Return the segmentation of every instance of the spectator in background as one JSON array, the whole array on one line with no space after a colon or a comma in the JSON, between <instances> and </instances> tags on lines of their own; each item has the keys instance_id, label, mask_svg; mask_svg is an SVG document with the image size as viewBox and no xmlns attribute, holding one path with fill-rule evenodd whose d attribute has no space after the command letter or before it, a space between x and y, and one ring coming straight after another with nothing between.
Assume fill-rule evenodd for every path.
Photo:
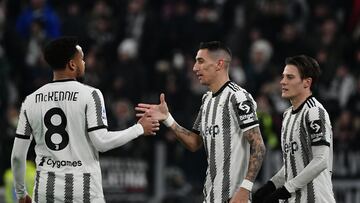
<instances>
[{"instance_id":1,"label":"spectator in background","mask_svg":"<svg viewBox=\"0 0 360 203\"><path fill-rule=\"evenodd\" d=\"M45 37L52 39L60 36L60 22L58 16L51 6L47 4L47 0L30 0L30 4L24 9L18 18L16 24L16 29L23 38L28 39L31 35L31 28L34 21L42 21L44 27L45 33Z\"/></svg>"},{"instance_id":2,"label":"spectator in background","mask_svg":"<svg viewBox=\"0 0 360 203\"><path fill-rule=\"evenodd\" d=\"M257 40L251 45L249 57L250 59L249 63L244 66L247 80L246 86L249 92L252 92L256 97L259 92L261 86L275 75L276 71L275 67L272 66L271 62L271 58L273 53L273 49L271 44L267 40L261 39ZM250 78L257 78L256 82Z\"/></svg>"}]
</instances>

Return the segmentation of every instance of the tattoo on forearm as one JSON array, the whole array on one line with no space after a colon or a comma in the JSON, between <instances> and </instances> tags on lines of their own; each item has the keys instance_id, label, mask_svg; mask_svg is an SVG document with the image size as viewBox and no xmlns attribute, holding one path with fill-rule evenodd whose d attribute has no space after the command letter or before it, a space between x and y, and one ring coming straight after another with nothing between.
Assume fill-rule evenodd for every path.
<instances>
[{"instance_id":1,"label":"tattoo on forearm","mask_svg":"<svg viewBox=\"0 0 360 203\"><path fill-rule=\"evenodd\" d=\"M247 139L250 144L250 157L247 175L246 174L246 179L250 180L251 181L255 181L255 179L261 167L265 154L266 149L261 136L261 133L258 127L255 127L245 132L244 137L245 135Z\"/></svg>"},{"instance_id":2,"label":"tattoo on forearm","mask_svg":"<svg viewBox=\"0 0 360 203\"><path fill-rule=\"evenodd\" d=\"M174 130L174 131L177 136L181 136L181 134L188 136L191 136L192 132L179 125L176 123Z\"/></svg>"}]
</instances>

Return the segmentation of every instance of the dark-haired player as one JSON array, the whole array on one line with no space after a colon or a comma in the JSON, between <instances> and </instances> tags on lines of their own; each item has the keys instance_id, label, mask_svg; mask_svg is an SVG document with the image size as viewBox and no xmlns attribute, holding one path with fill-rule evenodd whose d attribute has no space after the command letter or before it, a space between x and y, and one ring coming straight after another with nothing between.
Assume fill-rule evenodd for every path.
<instances>
[{"instance_id":1,"label":"dark-haired player","mask_svg":"<svg viewBox=\"0 0 360 203\"><path fill-rule=\"evenodd\" d=\"M142 116L146 112L162 122L174 132L178 140L183 143L185 147L192 151L197 151L203 144L207 155L208 165L206 178L203 191L204 195L204 202L214 203L233 202L249 203L249 195L254 181L261 166L265 153L265 147L260 133L256 110L257 106L251 95L245 90L233 82L229 80L229 65L231 61L231 53L229 49L220 42L214 41L200 44L193 70L198 78L200 83L208 87L210 91L203 95L202 104L192 130L188 130L178 124L169 113L164 94L160 94L160 105L146 104L140 104L135 108L139 111L138 116Z\"/></svg>"},{"instance_id":2,"label":"dark-haired player","mask_svg":"<svg viewBox=\"0 0 360 203\"><path fill-rule=\"evenodd\" d=\"M284 112L283 117L281 135L281 142L283 154L284 166L271 179L254 194L253 203L271 203L276 202L280 199L286 200L290 203L335 203L331 180L333 160L333 152L332 129L328 113L323 106L311 93L320 75L320 68L315 59L304 55L298 56L290 57L286 59L286 65L283 71L281 83L282 97L290 100L292 106Z\"/></svg>"},{"instance_id":3,"label":"dark-haired player","mask_svg":"<svg viewBox=\"0 0 360 203\"><path fill-rule=\"evenodd\" d=\"M85 72L84 54L76 39L72 37L62 37L51 42L45 47L44 58L53 70L53 81L43 86L27 97L22 105L11 158L12 166L15 182L15 190L20 203L30 200L24 184L25 165L26 157L31 140L35 140L36 163L37 169L33 197L33 202L105 202L103 194L101 172L99 162L99 151L106 151L122 145L142 134L151 135L159 128L159 122L146 115L141 118L138 123L129 128L122 131L108 132L107 127L107 117L102 93L97 89L80 83L75 79L83 76Z\"/></svg>"}]
</instances>

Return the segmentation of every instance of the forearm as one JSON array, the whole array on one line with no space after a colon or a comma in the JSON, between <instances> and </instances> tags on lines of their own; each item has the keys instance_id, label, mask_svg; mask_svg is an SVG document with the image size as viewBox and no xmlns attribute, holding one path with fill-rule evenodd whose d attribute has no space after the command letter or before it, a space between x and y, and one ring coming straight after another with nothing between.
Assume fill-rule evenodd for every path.
<instances>
[{"instance_id":1,"label":"forearm","mask_svg":"<svg viewBox=\"0 0 360 203\"><path fill-rule=\"evenodd\" d=\"M116 148L123 145L136 138L145 132L140 124L137 124L133 125L133 126L121 131L107 131L107 129L101 129L90 132L89 133L90 138L93 144L98 151L103 152Z\"/></svg>"},{"instance_id":2,"label":"forearm","mask_svg":"<svg viewBox=\"0 0 360 203\"><path fill-rule=\"evenodd\" d=\"M30 139L23 139L15 138L11 157L11 166L14 178L14 183L16 195L18 199L19 199L26 196L27 192L26 191L25 182L26 162L26 158L28 149L30 145L31 141Z\"/></svg>"},{"instance_id":3,"label":"forearm","mask_svg":"<svg viewBox=\"0 0 360 203\"><path fill-rule=\"evenodd\" d=\"M270 180L272 181L276 188L278 188L284 185L285 183L285 168L283 165L282 167Z\"/></svg>"},{"instance_id":4,"label":"forearm","mask_svg":"<svg viewBox=\"0 0 360 203\"><path fill-rule=\"evenodd\" d=\"M245 179L250 180L248 181L254 182L257 175L261 167L265 154L266 149L262 139L259 127L254 127L254 128L247 130L244 134L246 137L250 145L250 155L248 169Z\"/></svg>"},{"instance_id":5,"label":"forearm","mask_svg":"<svg viewBox=\"0 0 360 203\"><path fill-rule=\"evenodd\" d=\"M189 150L193 152L198 150L202 145L202 138L197 134L181 126L175 121L170 127L170 128L175 134L177 139Z\"/></svg>"},{"instance_id":6,"label":"forearm","mask_svg":"<svg viewBox=\"0 0 360 203\"><path fill-rule=\"evenodd\" d=\"M297 190L302 188L315 178L323 171L327 168L327 163L329 151L329 147L327 146L315 146L317 147L313 147L313 158L310 162L297 176L285 183L285 186L287 190L291 193L296 191Z\"/></svg>"}]
</instances>

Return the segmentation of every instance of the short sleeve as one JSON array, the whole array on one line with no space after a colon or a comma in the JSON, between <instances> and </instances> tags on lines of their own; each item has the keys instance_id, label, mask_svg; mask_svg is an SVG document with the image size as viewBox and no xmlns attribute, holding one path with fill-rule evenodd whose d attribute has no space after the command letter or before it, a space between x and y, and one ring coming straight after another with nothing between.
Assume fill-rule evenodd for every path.
<instances>
[{"instance_id":1,"label":"short sleeve","mask_svg":"<svg viewBox=\"0 0 360 203\"><path fill-rule=\"evenodd\" d=\"M312 146L316 146L323 145L330 146L330 140L331 134L332 134L330 121L329 121L327 112L322 108L318 107L314 107L310 108L307 114L305 119L306 123L306 128L310 137L311 143Z\"/></svg>"},{"instance_id":2,"label":"short sleeve","mask_svg":"<svg viewBox=\"0 0 360 203\"><path fill-rule=\"evenodd\" d=\"M29 122L26 111L26 103L24 102L23 101L20 111L19 119L16 131L16 136L17 138L26 139L31 139L32 129Z\"/></svg>"},{"instance_id":3,"label":"short sleeve","mask_svg":"<svg viewBox=\"0 0 360 203\"><path fill-rule=\"evenodd\" d=\"M231 101L232 105L240 128L244 131L248 130L254 127L259 125L259 123L256 112L257 105L250 94L245 92L237 92L232 96Z\"/></svg>"},{"instance_id":4,"label":"short sleeve","mask_svg":"<svg viewBox=\"0 0 360 203\"><path fill-rule=\"evenodd\" d=\"M107 119L105 105L102 93L98 89L92 91L89 101L87 101L86 115L88 130L88 132L103 128L107 128Z\"/></svg>"}]
</instances>

